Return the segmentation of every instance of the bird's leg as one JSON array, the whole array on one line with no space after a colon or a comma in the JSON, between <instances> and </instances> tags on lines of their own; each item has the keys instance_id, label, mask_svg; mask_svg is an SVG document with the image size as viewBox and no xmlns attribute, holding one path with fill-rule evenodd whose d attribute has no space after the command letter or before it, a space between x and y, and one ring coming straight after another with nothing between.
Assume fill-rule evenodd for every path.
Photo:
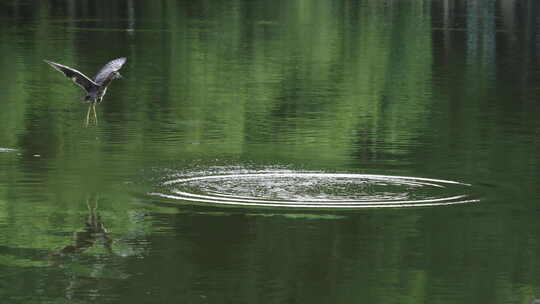
<instances>
[{"instance_id":1,"label":"bird's leg","mask_svg":"<svg viewBox=\"0 0 540 304\"><path fill-rule=\"evenodd\" d=\"M87 110L86 122L85 126L88 127L89 123L89 118L92 105L89 105L88 112Z\"/></svg>"},{"instance_id":2,"label":"bird's leg","mask_svg":"<svg viewBox=\"0 0 540 304\"><path fill-rule=\"evenodd\" d=\"M95 106L97 104L93 104L93 108L94 114L95 123L97 126L98 122Z\"/></svg>"}]
</instances>

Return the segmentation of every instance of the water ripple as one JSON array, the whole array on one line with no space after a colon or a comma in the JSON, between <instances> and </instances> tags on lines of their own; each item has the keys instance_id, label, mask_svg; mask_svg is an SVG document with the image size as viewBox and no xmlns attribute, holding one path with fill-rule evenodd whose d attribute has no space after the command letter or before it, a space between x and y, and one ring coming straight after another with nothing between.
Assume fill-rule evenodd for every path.
<instances>
[{"instance_id":1,"label":"water ripple","mask_svg":"<svg viewBox=\"0 0 540 304\"><path fill-rule=\"evenodd\" d=\"M173 179L162 183L160 191L149 193L151 195L176 200L207 204L258 207L303 208L347 208L418 207L462 204L478 202L470 193L471 185L455 181L447 180L415 177L382 175L341 173L295 172L262 172L230 174L219 174L183 177Z\"/></svg>"},{"instance_id":2,"label":"water ripple","mask_svg":"<svg viewBox=\"0 0 540 304\"><path fill-rule=\"evenodd\" d=\"M0 152L15 152L18 150L9 148L4 148L0 147Z\"/></svg>"}]
</instances>

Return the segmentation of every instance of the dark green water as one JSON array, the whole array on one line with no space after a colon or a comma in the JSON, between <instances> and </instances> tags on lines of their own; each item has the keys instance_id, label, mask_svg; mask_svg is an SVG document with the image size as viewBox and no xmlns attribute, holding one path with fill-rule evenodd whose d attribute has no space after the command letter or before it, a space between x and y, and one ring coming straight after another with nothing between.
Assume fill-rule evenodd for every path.
<instances>
[{"instance_id":1,"label":"dark green water","mask_svg":"<svg viewBox=\"0 0 540 304\"><path fill-rule=\"evenodd\" d=\"M0 300L4 303L530 303L540 295L540 4L535 1L451 0L419 1L305 1L2 1L0 7ZM85 127L87 106L79 102L84 92L42 61L46 59L69 65L93 76L108 60L123 56L129 58L121 72L125 79L113 81L102 104L97 105L98 124ZM370 208L337 208L335 202L374 202ZM454 195L461 204L428 206ZM400 180L372 176L411 177ZM459 182L463 184L442 183L431 179Z\"/></svg>"}]
</instances>

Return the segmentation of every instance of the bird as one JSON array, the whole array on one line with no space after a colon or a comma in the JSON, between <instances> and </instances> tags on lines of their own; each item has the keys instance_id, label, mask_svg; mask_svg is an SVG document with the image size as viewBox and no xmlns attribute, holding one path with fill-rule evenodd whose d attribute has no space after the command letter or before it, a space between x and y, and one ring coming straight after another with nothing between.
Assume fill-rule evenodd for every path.
<instances>
[{"instance_id":1,"label":"bird","mask_svg":"<svg viewBox=\"0 0 540 304\"><path fill-rule=\"evenodd\" d=\"M88 127L90 113L93 108L95 122L97 125L97 115L95 110L95 106L97 103L101 103L108 86L113 80L123 78L119 72L119 71L128 59L126 57L122 57L110 61L102 67L100 71L92 79L79 71L73 68L47 60L43 60L45 62L58 71L63 73L67 77L71 79L74 83L82 88L87 92L82 101L89 104L89 107L86 118L86 124Z\"/></svg>"}]
</instances>

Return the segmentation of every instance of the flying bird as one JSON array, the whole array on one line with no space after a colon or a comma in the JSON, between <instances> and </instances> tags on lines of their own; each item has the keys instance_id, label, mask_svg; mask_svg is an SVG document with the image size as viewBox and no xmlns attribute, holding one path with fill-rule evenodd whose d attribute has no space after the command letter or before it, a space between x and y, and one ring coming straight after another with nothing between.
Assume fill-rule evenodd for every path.
<instances>
[{"instance_id":1,"label":"flying bird","mask_svg":"<svg viewBox=\"0 0 540 304\"><path fill-rule=\"evenodd\" d=\"M87 114L86 124L88 125L90 112L93 109L95 121L97 125L97 115L95 109L95 105L101 102L106 92L108 86L113 80L123 78L118 71L119 71L125 63L127 59L124 56L113 60L104 65L94 78L92 79L75 69L61 64L46 60L43 60L55 69L63 73L66 77L70 78L73 82L82 88L87 92L83 101L90 104Z\"/></svg>"}]
</instances>

